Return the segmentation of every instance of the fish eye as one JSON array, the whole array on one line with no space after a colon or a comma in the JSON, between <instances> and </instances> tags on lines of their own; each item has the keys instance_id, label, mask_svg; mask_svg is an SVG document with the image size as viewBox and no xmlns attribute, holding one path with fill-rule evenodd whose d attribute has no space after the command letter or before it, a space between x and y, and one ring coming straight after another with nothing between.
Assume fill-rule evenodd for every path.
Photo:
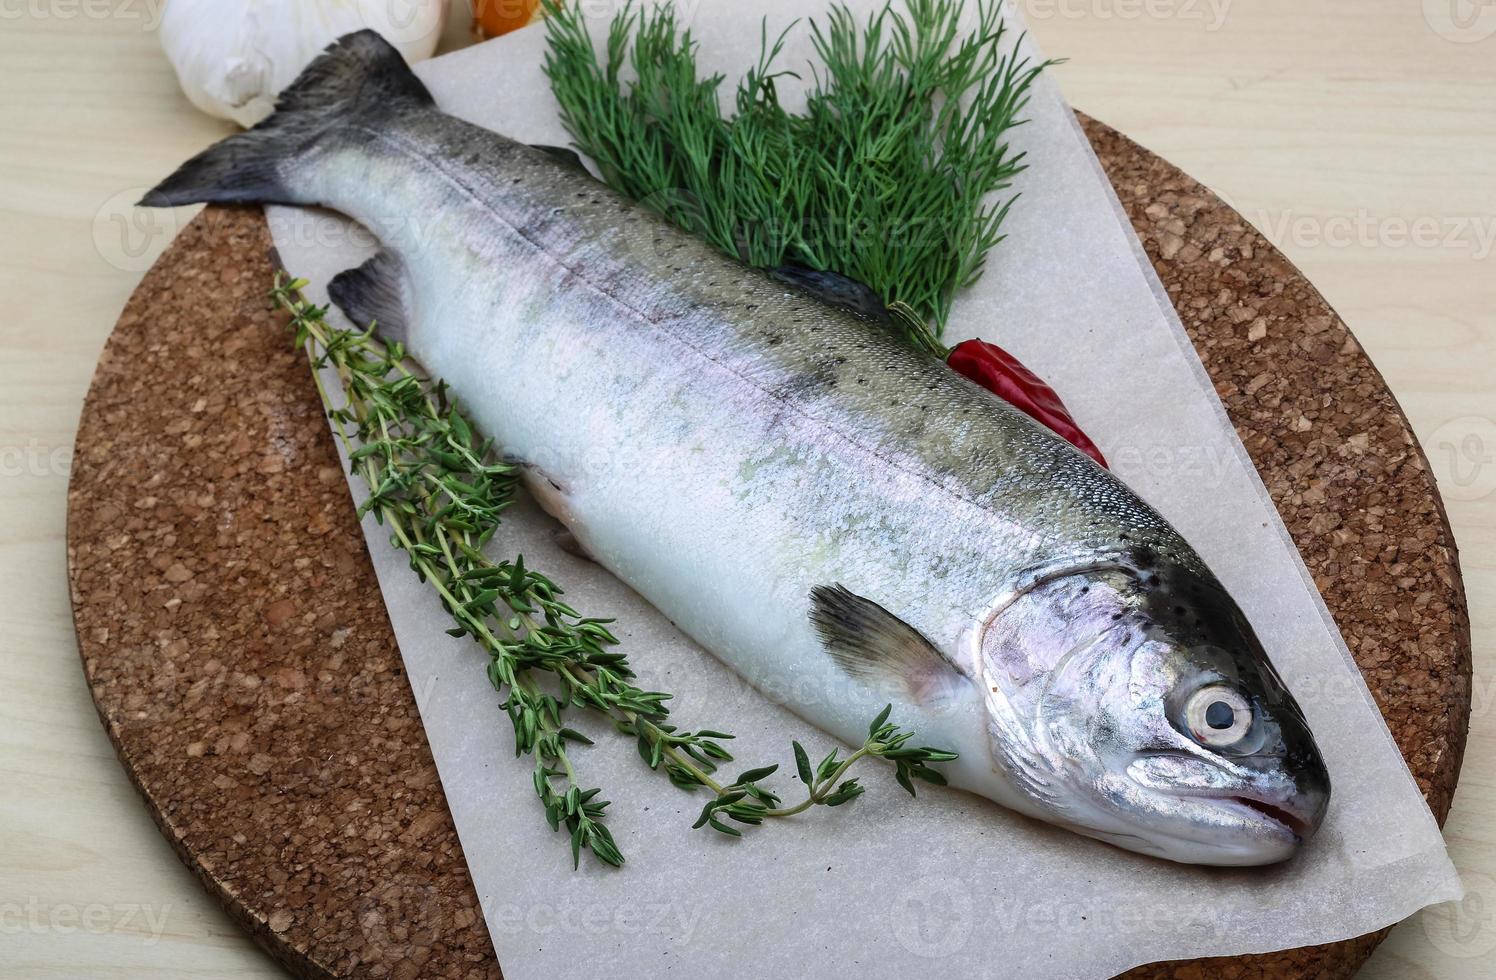
<instances>
[{"instance_id":1,"label":"fish eye","mask_svg":"<svg viewBox=\"0 0 1496 980\"><path fill-rule=\"evenodd\" d=\"M1228 747L1240 742L1251 729L1254 715L1250 703L1233 688L1223 685L1210 685L1193 693L1186 704L1184 714L1187 727L1196 740L1207 747Z\"/></svg>"}]
</instances>

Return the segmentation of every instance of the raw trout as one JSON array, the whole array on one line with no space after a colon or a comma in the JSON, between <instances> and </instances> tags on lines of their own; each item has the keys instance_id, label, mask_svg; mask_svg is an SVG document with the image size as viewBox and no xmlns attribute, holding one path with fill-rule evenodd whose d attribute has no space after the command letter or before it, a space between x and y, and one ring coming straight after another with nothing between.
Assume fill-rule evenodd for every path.
<instances>
[{"instance_id":1,"label":"raw trout","mask_svg":"<svg viewBox=\"0 0 1496 980\"><path fill-rule=\"evenodd\" d=\"M867 721L893 698L896 721L961 756L946 769L952 783L1014 810L1132 850L1183 862L1249 866L1287 859L1323 820L1329 778L1308 726L1237 605L1182 537L1121 481L1002 401L859 315L736 262L591 178L578 164L443 114L397 53L371 31L344 37L304 71L268 120L199 154L147 195L144 205L255 201L331 207L364 223L385 249L329 286L335 301L359 324L375 321L450 385L506 453L524 462L530 487L589 553L750 682L827 731L859 744Z\"/></svg>"}]
</instances>

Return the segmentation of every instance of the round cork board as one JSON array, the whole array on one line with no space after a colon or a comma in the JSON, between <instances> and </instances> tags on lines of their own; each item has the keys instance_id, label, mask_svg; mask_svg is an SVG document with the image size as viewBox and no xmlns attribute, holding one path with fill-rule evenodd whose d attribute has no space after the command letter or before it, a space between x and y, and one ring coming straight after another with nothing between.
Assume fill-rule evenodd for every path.
<instances>
[{"instance_id":1,"label":"round cork board","mask_svg":"<svg viewBox=\"0 0 1496 980\"><path fill-rule=\"evenodd\" d=\"M93 698L120 759L173 848L235 919L295 975L307 977L490 978L500 974L310 375L264 298L272 280L269 233L259 210L214 207L187 226L135 291L105 349L83 410L69 495L69 568L77 636ZM1453 540L1428 465L1397 403L1348 330L1311 285L1243 219L1196 182L1107 127L1081 117L1097 152L1436 817L1444 821L1467 737L1471 664L1468 620ZM1359 968L1385 932L1342 943L1259 956L1147 966L1128 977L1346 977Z\"/></svg>"}]
</instances>

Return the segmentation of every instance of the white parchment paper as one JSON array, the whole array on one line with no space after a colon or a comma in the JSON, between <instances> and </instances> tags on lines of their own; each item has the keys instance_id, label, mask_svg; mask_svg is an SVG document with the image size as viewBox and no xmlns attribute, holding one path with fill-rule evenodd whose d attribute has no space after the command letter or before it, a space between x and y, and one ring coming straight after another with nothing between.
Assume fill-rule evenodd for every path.
<instances>
[{"instance_id":1,"label":"white parchment paper","mask_svg":"<svg viewBox=\"0 0 1496 980\"><path fill-rule=\"evenodd\" d=\"M1134 855L1011 815L983 799L930 788L912 803L885 773L868 771L869 793L853 805L759 830L738 843L689 827L701 803L640 766L632 742L593 724L599 745L577 753L586 785L601 785L614 803L610 822L629 863L619 872L585 863L573 873L565 842L547 829L530 786L529 762L515 758L511 729L483 675L484 656L469 642L445 637L446 616L376 525L365 523L369 546L495 947L507 977L769 975L907 977L933 968L951 976L1102 977L1148 961L1268 950L1331 941L1372 931L1460 892L1440 834L1177 319L1052 77L1037 86L1015 145L1029 155L1020 201L981 281L958 300L948 340L983 336L1010 349L1053 384L1128 482L1182 530L1241 603L1310 720L1331 772L1335 792L1327 823L1298 859L1283 867L1227 872L1177 866ZM528 506L513 511L496 549L549 572L588 615L610 615L646 686L673 691L682 725L730 728L743 765L791 764L790 738L826 752L830 739L748 687L611 575L556 548L549 520ZM545 31L533 28L419 66L444 109L521 140L567 144L540 67ZM274 207L271 222L282 260L324 302L327 279L369 255L369 241L328 215ZM775 31L806 11L799 2L701 3L685 10L705 68L735 77L756 55L761 15ZM802 67L810 54L806 33L797 30L781 64ZM594 3L594 29L604 29L610 5Z\"/></svg>"}]
</instances>

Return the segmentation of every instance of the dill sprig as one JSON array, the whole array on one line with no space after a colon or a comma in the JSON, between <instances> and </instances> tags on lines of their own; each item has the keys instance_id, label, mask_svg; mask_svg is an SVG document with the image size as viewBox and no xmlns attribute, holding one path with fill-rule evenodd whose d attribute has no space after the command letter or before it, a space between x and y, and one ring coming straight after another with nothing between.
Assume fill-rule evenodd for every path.
<instances>
[{"instance_id":1,"label":"dill sprig","mask_svg":"<svg viewBox=\"0 0 1496 980\"><path fill-rule=\"evenodd\" d=\"M592 44L579 1L547 0L549 46L544 65L564 123L579 150L594 160L606 182L751 265L773 268L788 264L836 272L868 285L890 305L902 304L914 314L899 321L918 345L936 351L955 291L979 278L986 253L1004 238L1000 228L1017 195L984 206L984 196L1007 189L1026 165L1007 143L1038 75L1046 66L1004 51L1006 33L999 0L979 0L972 30L962 31L964 0L906 0L903 11L887 5L860 23L844 5L809 25L816 54L806 109L791 113L780 104L776 82L796 73L775 69L788 30L772 38L762 25L759 58L738 83L730 118L718 108L722 75L701 78L696 63L697 45L668 4L643 10L629 3L613 18L602 58Z\"/></svg>"},{"instance_id":2,"label":"dill sprig","mask_svg":"<svg viewBox=\"0 0 1496 980\"><path fill-rule=\"evenodd\" d=\"M601 714L619 731L635 738L642 761L684 790L706 789L713 794L696 825L739 836L719 815L750 825L848 801L864 791L856 779L843 777L864 756L894 762L896 779L913 795L913 778L940 785L945 779L930 765L955 759L955 753L907 744L914 735L888 723L890 706L871 724L864 744L843 760L835 749L813 770L801 743L792 743L797 772L807 791L804 801L787 807L764 783L778 766L747 770L728 783L714 777L719 765L733 759L722 743L734 736L715 730L682 731L670 721L669 694L641 688L606 619L585 617L560 599L562 589L522 560L492 559L485 552L515 496L519 476L452 402L444 382L427 379L414 369L400 344L382 344L372 332L337 329L326 322L327 307L314 306L299 295L307 282L278 275L270 298L288 316L296 347L305 350L335 434L369 493L358 511L390 529L392 545L406 553L413 572L435 590L454 622L450 635L471 637L488 655L487 674L514 728L517 755L534 756L533 785L551 829L568 833L574 868L584 848L605 864L619 866L625 859L607 826L600 788L583 788L569 749L592 741L562 720L574 708ZM324 367L332 367L342 384L342 403L335 400L321 378Z\"/></svg>"}]
</instances>

